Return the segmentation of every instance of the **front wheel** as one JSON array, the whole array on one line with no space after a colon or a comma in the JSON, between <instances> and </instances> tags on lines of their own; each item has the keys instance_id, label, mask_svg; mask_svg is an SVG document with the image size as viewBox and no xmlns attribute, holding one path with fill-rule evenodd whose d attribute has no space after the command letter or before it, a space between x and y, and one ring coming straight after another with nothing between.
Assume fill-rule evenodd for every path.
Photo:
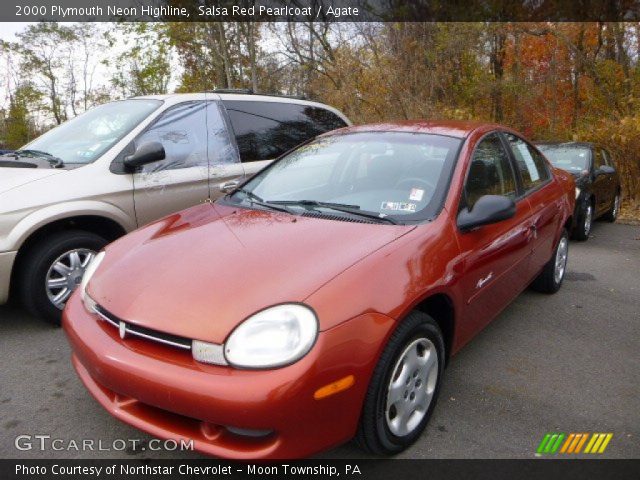
<instances>
[{"instance_id":1,"label":"front wheel","mask_svg":"<svg viewBox=\"0 0 640 480\"><path fill-rule=\"evenodd\" d=\"M75 230L57 232L34 245L27 253L19 275L19 290L22 301L26 308L34 315L56 325L60 324L62 310L70 296L80 283L86 268L97 252L103 248L107 242L104 238L90 232Z\"/></svg>"},{"instance_id":2,"label":"front wheel","mask_svg":"<svg viewBox=\"0 0 640 480\"><path fill-rule=\"evenodd\" d=\"M588 239L591 230L593 219L593 207L590 201L588 202L579 218L578 222L574 229L572 237L577 240L584 241Z\"/></svg>"},{"instance_id":3,"label":"front wheel","mask_svg":"<svg viewBox=\"0 0 640 480\"><path fill-rule=\"evenodd\" d=\"M532 290L544 293L554 293L559 290L565 275L568 258L568 254L569 244L567 231L564 229L551 259L545 265L542 271L534 280L531 285Z\"/></svg>"},{"instance_id":4,"label":"front wheel","mask_svg":"<svg viewBox=\"0 0 640 480\"><path fill-rule=\"evenodd\" d=\"M392 455L401 452L416 441L426 426L435 406L444 369L444 341L437 323L429 316L421 312L413 312L396 328L382 354L374 371L365 400L356 439L362 448L377 455Z\"/></svg>"}]
</instances>

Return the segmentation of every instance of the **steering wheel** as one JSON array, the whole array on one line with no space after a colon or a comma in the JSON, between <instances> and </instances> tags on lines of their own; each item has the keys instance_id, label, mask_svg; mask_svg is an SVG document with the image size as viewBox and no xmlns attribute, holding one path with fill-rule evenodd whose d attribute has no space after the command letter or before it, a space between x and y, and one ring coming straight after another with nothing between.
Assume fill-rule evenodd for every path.
<instances>
[{"instance_id":1,"label":"steering wheel","mask_svg":"<svg viewBox=\"0 0 640 480\"><path fill-rule=\"evenodd\" d=\"M394 188L399 190L403 188L400 187L406 186L408 188L412 188L416 187L416 184L427 187L427 190L435 190L435 186L426 180L416 177L409 177L401 180L397 182Z\"/></svg>"}]
</instances>

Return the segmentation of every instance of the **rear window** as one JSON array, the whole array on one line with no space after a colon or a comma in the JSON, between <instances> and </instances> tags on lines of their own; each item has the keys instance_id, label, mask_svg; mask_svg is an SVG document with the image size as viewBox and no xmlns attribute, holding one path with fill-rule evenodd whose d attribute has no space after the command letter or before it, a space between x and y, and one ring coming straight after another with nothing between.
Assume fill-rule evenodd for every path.
<instances>
[{"instance_id":1,"label":"rear window","mask_svg":"<svg viewBox=\"0 0 640 480\"><path fill-rule=\"evenodd\" d=\"M542 144L537 146L555 167L572 172L579 172L590 169L590 149L587 147L558 144L546 145Z\"/></svg>"},{"instance_id":2,"label":"rear window","mask_svg":"<svg viewBox=\"0 0 640 480\"><path fill-rule=\"evenodd\" d=\"M223 101L229 116L236 139L242 163L247 162L273 159L300 144L322 133L346 126L345 122L337 115L327 109L301 104L278 102L237 101Z\"/></svg>"},{"instance_id":3,"label":"rear window","mask_svg":"<svg viewBox=\"0 0 640 480\"><path fill-rule=\"evenodd\" d=\"M550 178L544 158L537 150L520 138L507 132L506 137L515 158L520 174L525 191L530 191L540 186Z\"/></svg>"}]
</instances>

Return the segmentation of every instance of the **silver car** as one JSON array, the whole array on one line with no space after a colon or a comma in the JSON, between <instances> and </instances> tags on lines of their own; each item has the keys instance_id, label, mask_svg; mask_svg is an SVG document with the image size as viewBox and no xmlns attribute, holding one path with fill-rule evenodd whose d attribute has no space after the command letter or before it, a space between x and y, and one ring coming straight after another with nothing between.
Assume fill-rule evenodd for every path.
<instances>
[{"instance_id":1,"label":"silver car","mask_svg":"<svg viewBox=\"0 0 640 480\"><path fill-rule=\"evenodd\" d=\"M15 294L31 312L54 323L59 323L61 309L82 278L84 270L93 257L105 244L142 225L171 213L217 197L230 190L284 152L321 133L351 124L342 113L326 105L288 97L213 92L207 93L138 97L101 105L46 133L19 150L0 156L0 305L8 300L10 292Z\"/></svg>"}]
</instances>

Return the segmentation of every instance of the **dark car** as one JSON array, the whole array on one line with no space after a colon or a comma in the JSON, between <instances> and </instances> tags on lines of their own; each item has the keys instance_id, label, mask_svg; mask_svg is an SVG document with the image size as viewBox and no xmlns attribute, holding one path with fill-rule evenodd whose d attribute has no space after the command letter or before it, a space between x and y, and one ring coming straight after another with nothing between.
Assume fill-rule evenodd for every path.
<instances>
[{"instance_id":1,"label":"dark car","mask_svg":"<svg viewBox=\"0 0 640 480\"><path fill-rule=\"evenodd\" d=\"M607 150L596 144L585 142L538 142L537 146L556 168L564 169L575 177L576 189L576 199L572 237L578 240L587 240L594 220L600 217L610 222L614 222L619 212L621 193L620 180L610 154Z\"/></svg>"}]
</instances>

